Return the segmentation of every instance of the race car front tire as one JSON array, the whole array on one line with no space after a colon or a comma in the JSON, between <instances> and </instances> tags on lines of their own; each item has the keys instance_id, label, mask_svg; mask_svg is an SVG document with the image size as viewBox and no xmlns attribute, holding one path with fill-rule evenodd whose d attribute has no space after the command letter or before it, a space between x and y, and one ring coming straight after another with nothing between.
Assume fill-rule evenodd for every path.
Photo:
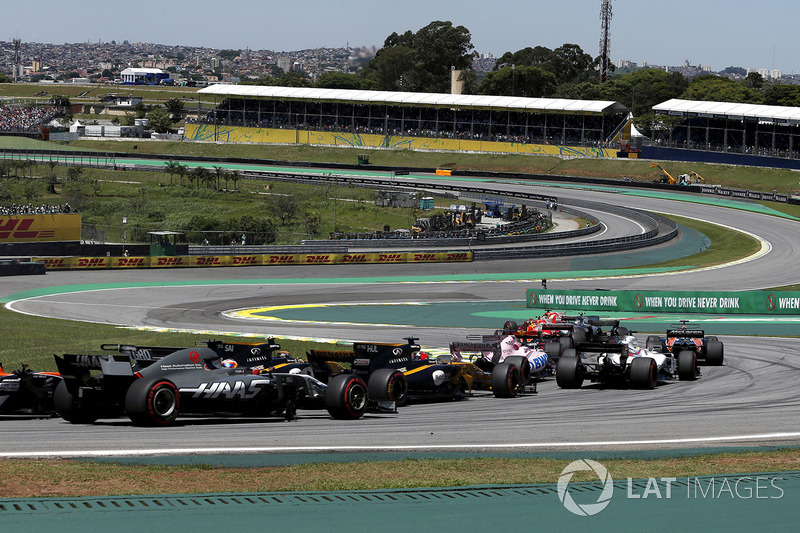
<instances>
[{"instance_id":1,"label":"race car front tire","mask_svg":"<svg viewBox=\"0 0 800 533\"><path fill-rule=\"evenodd\" d=\"M715 341L710 341L706 342L705 359L706 364L712 366L720 366L723 364L724 356L724 350L723 343L717 340Z\"/></svg>"},{"instance_id":2,"label":"race car front tire","mask_svg":"<svg viewBox=\"0 0 800 533\"><path fill-rule=\"evenodd\" d=\"M358 419L367 411L369 396L367 387L363 380L357 376L350 374L342 374L333 377L329 382L327 387L325 399L326 407L330 415L336 419Z\"/></svg>"},{"instance_id":3,"label":"race car front tire","mask_svg":"<svg viewBox=\"0 0 800 533\"><path fill-rule=\"evenodd\" d=\"M70 423L77 424L89 424L95 422L99 417L94 409L88 408L75 402L73 395L69 392L66 383L62 380L55 389L53 399L55 409L59 416Z\"/></svg>"},{"instance_id":4,"label":"race car front tire","mask_svg":"<svg viewBox=\"0 0 800 533\"><path fill-rule=\"evenodd\" d=\"M510 363L501 363L492 368L492 390L495 397L506 398L516 397L522 390L523 384L519 368L515 365Z\"/></svg>"},{"instance_id":5,"label":"race car front tire","mask_svg":"<svg viewBox=\"0 0 800 533\"><path fill-rule=\"evenodd\" d=\"M516 333L518 330L518 325L515 321L509 320L504 323L503 328L503 332L506 333Z\"/></svg>"},{"instance_id":6,"label":"race car front tire","mask_svg":"<svg viewBox=\"0 0 800 533\"><path fill-rule=\"evenodd\" d=\"M178 388L171 382L160 377L153 379L142 378L133 382L126 393L125 404L126 412L135 425L148 426L164 426L172 424L179 414L180 402Z\"/></svg>"},{"instance_id":7,"label":"race car front tire","mask_svg":"<svg viewBox=\"0 0 800 533\"><path fill-rule=\"evenodd\" d=\"M584 367L579 357L577 357L574 348L566 351L559 360L556 366L556 382L559 387L565 389L577 389L582 386L584 379Z\"/></svg>"},{"instance_id":8,"label":"race car front tire","mask_svg":"<svg viewBox=\"0 0 800 533\"><path fill-rule=\"evenodd\" d=\"M680 351L677 357L677 364L678 376L680 380L695 380L697 377L697 362L696 353L688 350Z\"/></svg>"},{"instance_id":9,"label":"race car front tire","mask_svg":"<svg viewBox=\"0 0 800 533\"><path fill-rule=\"evenodd\" d=\"M573 342L573 346L574 346L580 343L587 342L588 336L586 330L579 328L573 330L570 336Z\"/></svg>"},{"instance_id":10,"label":"race car front tire","mask_svg":"<svg viewBox=\"0 0 800 533\"><path fill-rule=\"evenodd\" d=\"M649 357L635 357L631 363L630 368L630 383L632 387L644 389L654 389L656 385L658 377L658 370L655 360Z\"/></svg>"},{"instance_id":11,"label":"race car front tire","mask_svg":"<svg viewBox=\"0 0 800 533\"><path fill-rule=\"evenodd\" d=\"M398 370L390 368L377 369L369 378L368 387L369 398L373 400L379 400L394 401L397 406L401 406L406 403L408 394L408 385L407 380L404 374Z\"/></svg>"}]
</instances>

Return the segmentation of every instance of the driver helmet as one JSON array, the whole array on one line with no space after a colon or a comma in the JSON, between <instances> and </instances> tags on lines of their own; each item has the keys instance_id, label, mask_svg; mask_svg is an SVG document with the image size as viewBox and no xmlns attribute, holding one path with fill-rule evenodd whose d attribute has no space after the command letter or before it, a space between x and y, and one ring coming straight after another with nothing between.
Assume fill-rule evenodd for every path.
<instances>
[{"instance_id":1,"label":"driver helmet","mask_svg":"<svg viewBox=\"0 0 800 533\"><path fill-rule=\"evenodd\" d=\"M636 337L632 335L629 335L623 338L623 344L625 344L631 349L638 349L638 341Z\"/></svg>"},{"instance_id":2,"label":"driver helmet","mask_svg":"<svg viewBox=\"0 0 800 533\"><path fill-rule=\"evenodd\" d=\"M234 369L238 367L238 362L232 359L226 359L221 362L221 365L225 368Z\"/></svg>"}]
</instances>

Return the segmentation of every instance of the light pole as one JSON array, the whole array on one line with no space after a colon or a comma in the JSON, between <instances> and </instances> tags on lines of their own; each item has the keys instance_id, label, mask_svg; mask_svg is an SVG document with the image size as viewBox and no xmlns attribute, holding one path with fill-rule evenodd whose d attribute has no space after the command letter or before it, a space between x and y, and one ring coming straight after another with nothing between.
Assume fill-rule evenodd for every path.
<instances>
[{"instance_id":1,"label":"light pole","mask_svg":"<svg viewBox=\"0 0 800 533\"><path fill-rule=\"evenodd\" d=\"M127 218L123 216L122 221L122 227L123 249L123 256L127 256L126 243L126 228Z\"/></svg>"}]
</instances>

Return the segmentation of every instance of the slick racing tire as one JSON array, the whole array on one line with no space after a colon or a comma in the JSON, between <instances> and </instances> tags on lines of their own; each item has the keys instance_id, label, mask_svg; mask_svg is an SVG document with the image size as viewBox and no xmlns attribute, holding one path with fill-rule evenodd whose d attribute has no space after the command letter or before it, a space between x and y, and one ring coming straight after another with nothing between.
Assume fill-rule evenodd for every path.
<instances>
[{"instance_id":1,"label":"slick racing tire","mask_svg":"<svg viewBox=\"0 0 800 533\"><path fill-rule=\"evenodd\" d=\"M61 381L56 388L53 396L54 406L56 411L60 417L69 422L75 424L89 424L95 422L99 417L95 410L83 406L75 401L73 396L69 391L65 382Z\"/></svg>"},{"instance_id":2,"label":"slick racing tire","mask_svg":"<svg viewBox=\"0 0 800 533\"><path fill-rule=\"evenodd\" d=\"M398 370L389 368L377 369L369 378L368 387L368 395L371 400L379 400L394 401L397 406L406 404L408 393L408 385L407 380L404 374Z\"/></svg>"},{"instance_id":3,"label":"slick racing tire","mask_svg":"<svg viewBox=\"0 0 800 533\"><path fill-rule=\"evenodd\" d=\"M149 379L144 378L134 381L127 391L125 401L125 408L128 415L135 425L150 426L165 426L174 422L179 413L180 402L178 389L173 383L163 378Z\"/></svg>"},{"instance_id":4,"label":"slick racing tire","mask_svg":"<svg viewBox=\"0 0 800 533\"><path fill-rule=\"evenodd\" d=\"M629 336L630 332L628 328L623 326L617 328L617 335L621 337Z\"/></svg>"},{"instance_id":5,"label":"slick racing tire","mask_svg":"<svg viewBox=\"0 0 800 533\"><path fill-rule=\"evenodd\" d=\"M584 379L584 368L580 358L576 356L574 349L566 350L556 365L556 382L559 387L565 389L577 389L582 386Z\"/></svg>"},{"instance_id":6,"label":"slick racing tire","mask_svg":"<svg viewBox=\"0 0 800 533\"><path fill-rule=\"evenodd\" d=\"M530 361L526 357L522 356L511 356L505 358L503 362L515 365L519 369L520 373L520 377L522 382L523 387L530 381L532 369Z\"/></svg>"},{"instance_id":7,"label":"slick racing tire","mask_svg":"<svg viewBox=\"0 0 800 533\"><path fill-rule=\"evenodd\" d=\"M561 352L562 353L564 352L563 351L567 349L574 348L574 342L572 338L570 337L559 337L558 340L560 346Z\"/></svg>"},{"instance_id":8,"label":"slick racing tire","mask_svg":"<svg viewBox=\"0 0 800 533\"><path fill-rule=\"evenodd\" d=\"M655 360L649 357L635 357L631 363L630 368L630 383L632 387L643 389L654 389L656 385L658 377L658 369Z\"/></svg>"},{"instance_id":9,"label":"slick racing tire","mask_svg":"<svg viewBox=\"0 0 800 533\"><path fill-rule=\"evenodd\" d=\"M357 419L364 415L367 409L369 399L367 385L358 377L351 374L342 374L334 377L330 380L327 387L325 399L326 407L330 415L336 419Z\"/></svg>"},{"instance_id":10,"label":"slick racing tire","mask_svg":"<svg viewBox=\"0 0 800 533\"><path fill-rule=\"evenodd\" d=\"M695 380L697 377L697 357L695 352L686 350L679 352L677 359L677 366L678 376L680 380Z\"/></svg>"},{"instance_id":11,"label":"slick racing tire","mask_svg":"<svg viewBox=\"0 0 800 533\"><path fill-rule=\"evenodd\" d=\"M587 332L583 329L578 328L573 330L570 336L573 342L573 346L574 346L580 343L587 342L588 338Z\"/></svg>"},{"instance_id":12,"label":"slick racing tire","mask_svg":"<svg viewBox=\"0 0 800 533\"><path fill-rule=\"evenodd\" d=\"M706 346L705 361L708 366L720 366L723 364L724 354L723 342L716 340L712 340L707 342Z\"/></svg>"},{"instance_id":13,"label":"slick racing tire","mask_svg":"<svg viewBox=\"0 0 800 533\"><path fill-rule=\"evenodd\" d=\"M515 365L508 363L500 363L493 368L491 377L492 383L492 390L495 397L502 398L511 398L516 396L522 391L523 385L519 368Z\"/></svg>"},{"instance_id":14,"label":"slick racing tire","mask_svg":"<svg viewBox=\"0 0 800 533\"><path fill-rule=\"evenodd\" d=\"M557 360L561 355L563 350L563 346L559 342L551 341L547 341L543 343L543 348L546 354L553 360Z\"/></svg>"},{"instance_id":15,"label":"slick racing tire","mask_svg":"<svg viewBox=\"0 0 800 533\"><path fill-rule=\"evenodd\" d=\"M518 326L516 322L511 320L504 322L503 328L503 332L506 333L514 333L518 331Z\"/></svg>"}]
</instances>

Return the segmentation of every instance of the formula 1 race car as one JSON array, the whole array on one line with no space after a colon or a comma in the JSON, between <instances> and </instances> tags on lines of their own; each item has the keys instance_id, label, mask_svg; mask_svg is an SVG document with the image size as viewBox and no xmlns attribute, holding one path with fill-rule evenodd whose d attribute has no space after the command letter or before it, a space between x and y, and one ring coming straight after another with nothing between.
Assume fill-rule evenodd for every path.
<instances>
[{"instance_id":1,"label":"formula 1 race car","mask_svg":"<svg viewBox=\"0 0 800 533\"><path fill-rule=\"evenodd\" d=\"M689 327L688 321L681 321L681 324L667 330L665 338L654 335L648 336L646 340L646 349L667 352L677 355L684 351L689 351L695 353L698 360L710 366L719 366L723 364L724 356L724 344L715 336L705 336L704 331L693 326Z\"/></svg>"},{"instance_id":2,"label":"formula 1 race car","mask_svg":"<svg viewBox=\"0 0 800 533\"><path fill-rule=\"evenodd\" d=\"M281 373L223 366L223 360L215 350L199 347L183 349L156 358L136 359L126 352L104 355L62 355L54 358L63 379L54 392L54 407L62 418L73 423L92 423L98 419L126 415L137 425L170 425L179 415L190 414L204 415L277 416L293 420L297 409L326 409L334 418L353 419L361 417L367 410L369 398L366 384L356 375L343 375L330 380L327 385L304 373ZM92 374L93 370L101 370L101 374Z\"/></svg>"},{"instance_id":3,"label":"formula 1 race car","mask_svg":"<svg viewBox=\"0 0 800 533\"><path fill-rule=\"evenodd\" d=\"M449 357L440 357L435 360L428 358L414 338L409 336L406 343L355 343L352 351L338 351L312 350L306 355L314 376L324 382L339 372L351 372L367 381L370 392L394 401L399 407L409 399L458 398L468 396L473 389L490 390L498 397L514 397L524 390L522 374L527 371L510 362L497 365L488 373L472 363L454 361Z\"/></svg>"},{"instance_id":4,"label":"formula 1 race car","mask_svg":"<svg viewBox=\"0 0 800 533\"><path fill-rule=\"evenodd\" d=\"M627 336L620 342L581 343L574 349L566 350L558 362L556 368L556 382L560 388L580 388L586 378L594 382L614 383L627 382L632 388L653 389L658 382L675 379L686 380L693 380L697 378L697 362L695 353L688 351L681 352L676 356L658 351L652 351L639 347L635 336Z\"/></svg>"},{"instance_id":5,"label":"formula 1 race car","mask_svg":"<svg viewBox=\"0 0 800 533\"><path fill-rule=\"evenodd\" d=\"M516 336L508 334L495 335L467 336L472 342L454 342L450 344L451 361L473 364L484 372L492 373L497 366L506 363L514 364L519 370L523 388L532 392L536 391L535 377L545 373L548 369L554 370L554 358L542 347L542 343L533 347L522 343Z\"/></svg>"},{"instance_id":6,"label":"formula 1 race car","mask_svg":"<svg viewBox=\"0 0 800 533\"><path fill-rule=\"evenodd\" d=\"M52 416L55 412L53 404L53 395L57 385L63 380L59 374L50 372L34 372L29 369L27 364L23 364L21 369L7 374L0 363L0 415L19 415Z\"/></svg>"}]
</instances>

